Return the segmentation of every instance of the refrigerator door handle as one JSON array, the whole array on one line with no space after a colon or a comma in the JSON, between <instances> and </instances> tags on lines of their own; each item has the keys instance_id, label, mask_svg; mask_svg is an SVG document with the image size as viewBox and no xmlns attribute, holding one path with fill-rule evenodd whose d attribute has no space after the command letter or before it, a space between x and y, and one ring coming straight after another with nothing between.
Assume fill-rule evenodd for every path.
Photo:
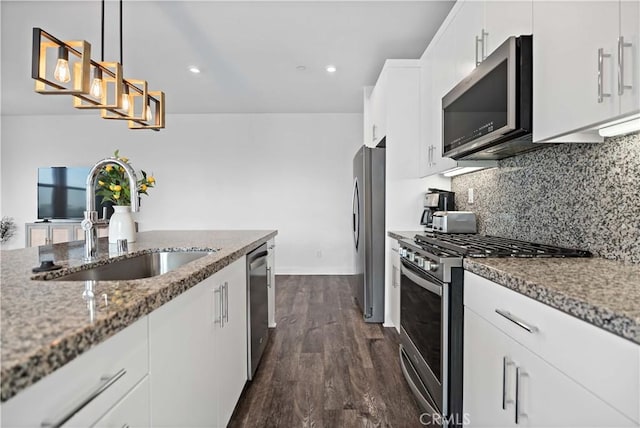
<instances>
[{"instance_id":1,"label":"refrigerator door handle","mask_svg":"<svg viewBox=\"0 0 640 428\"><path fill-rule=\"evenodd\" d=\"M359 189L357 176L354 180L354 186L352 206L353 207L352 214L354 241L356 250L358 249L359 243L360 216L359 195Z\"/></svg>"}]
</instances>

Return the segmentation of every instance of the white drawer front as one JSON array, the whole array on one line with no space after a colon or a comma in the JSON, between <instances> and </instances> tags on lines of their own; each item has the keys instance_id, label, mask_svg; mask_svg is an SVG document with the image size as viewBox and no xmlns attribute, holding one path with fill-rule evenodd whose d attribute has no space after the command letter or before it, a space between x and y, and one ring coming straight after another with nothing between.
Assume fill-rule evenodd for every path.
<instances>
[{"instance_id":1,"label":"white drawer front","mask_svg":"<svg viewBox=\"0 0 640 428\"><path fill-rule=\"evenodd\" d=\"M636 422L640 421L640 387L638 381L640 374L640 346L569 315L465 270L464 304L473 310L518 342L536 354ZM502 311L507 315L524 325L519 325L496 312L496 310ZM534 327L532 332L526 331L525 326Z\"/></svg>"},{"instance_id":2,"label":"white drawer front","mask_svg":"<svg viewBox=\"0 0 640 428\"><path fill-rule=\"evenodd\" d=\"M125 329L21 392L3 404L1 410L2 426L11 427L41 427L45 421L52 424L64 419L66 415L74 414L63 426L75 427L90 426L143 378L148 372L148 342L147 338L148 320L146 316ZM88 397L97 392L102 385L106 383L105 378L110 378L114 381L91 401L75 413L73 411ZM115 374L125 372L115 380Z\"/></svg>"}]
</instances>

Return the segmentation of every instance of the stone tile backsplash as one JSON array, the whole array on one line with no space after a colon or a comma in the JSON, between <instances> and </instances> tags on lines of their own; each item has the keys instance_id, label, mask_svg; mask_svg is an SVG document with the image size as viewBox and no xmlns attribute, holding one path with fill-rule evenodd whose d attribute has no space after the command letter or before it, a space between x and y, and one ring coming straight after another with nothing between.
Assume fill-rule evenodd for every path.
<instances>
[{"instance_id":1,"label":"stone tile backsplash","mask_svg":"<svg viewBox=\"0 0 640 428\"><path fill-rule=\"evenodd\" d=\"M599 144L559 144L499 161L499 167L452 178L452 189L456 194L456 209L474 211L478 218L478 232L486 234L587 250L601 257L640 264L640 133L625 136L610 138ZM474 188L474 204L467 204L468 188Z\"/></svg>"}]
</instances>

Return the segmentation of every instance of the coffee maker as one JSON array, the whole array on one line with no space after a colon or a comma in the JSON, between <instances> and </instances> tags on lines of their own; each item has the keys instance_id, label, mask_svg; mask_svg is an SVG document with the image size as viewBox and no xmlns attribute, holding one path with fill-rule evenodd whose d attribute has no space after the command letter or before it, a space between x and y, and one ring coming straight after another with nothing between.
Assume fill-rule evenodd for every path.
<instances>
[{"instance_id":1,"label":"coffee maker","mask_svg":"<svg viewBox=\"0 0 640 428\"><path fill-rule=\"evenodd\" d=\"M433 214L438 211L455 211L455 192L432 188L428 188L424 198L424 209L419 223L425 227L425 231L429 232L433 231Z\"/></svg>"}]
</instances>

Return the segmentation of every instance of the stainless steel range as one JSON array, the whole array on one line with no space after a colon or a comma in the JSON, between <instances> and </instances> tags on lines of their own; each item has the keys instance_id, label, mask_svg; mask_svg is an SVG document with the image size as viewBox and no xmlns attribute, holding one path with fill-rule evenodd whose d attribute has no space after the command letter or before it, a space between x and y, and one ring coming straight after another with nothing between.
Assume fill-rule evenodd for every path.
<instances>
[{"instance_id":1,"label":"stainless steel range","mask_svg":"<svg viewBox=\"0 0 640 428\"><path fill-rule=\"evenodd\" d=\"M441 422L443 426L461 426L463 422L462 405L463 301L463 273L462 262L464 257L589 257L589 252L483 235L427 233L423 235L416 235L413 240L400 240L401 270L401 330L400 361L404 375L424 412L432 416L432 420Z\"/></svg>"}]
</instances>

